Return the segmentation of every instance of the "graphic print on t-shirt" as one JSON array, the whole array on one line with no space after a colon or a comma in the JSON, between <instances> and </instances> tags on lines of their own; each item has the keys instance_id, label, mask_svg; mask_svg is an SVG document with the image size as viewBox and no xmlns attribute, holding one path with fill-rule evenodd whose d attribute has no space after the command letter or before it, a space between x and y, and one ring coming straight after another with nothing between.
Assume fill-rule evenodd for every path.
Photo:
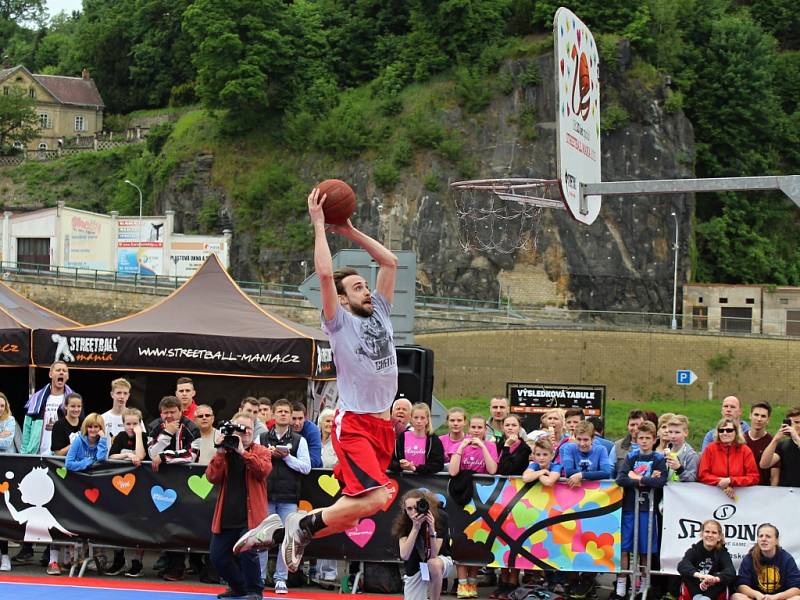
<instances>
[{"instance_id":1,"label":"graphic print on t-shirt","mask_svg":"<svg viewBox=\"0 0 800 600\"><path fill-rule=\"evenodd\" d=\"M653 466L651 461L636 461L633 466L633 471L637 474L643 477L648 477L651 475L652 467Z\"/></svg>"},{"instance_id":2,"label":"graphic print on t-shirt","mask_svg":"<svg viewBox=\"0 0 800 600\"><path fill-rule=\"evenodd\" d=\"M376 372L379 372L386 368L394 366L396 359L393 351L392 340L389 332L375 315L374 314L361 322L361 328L360 343L359 348L355 351L357 356L373 361Z\"/></svg>"}]
</instances>

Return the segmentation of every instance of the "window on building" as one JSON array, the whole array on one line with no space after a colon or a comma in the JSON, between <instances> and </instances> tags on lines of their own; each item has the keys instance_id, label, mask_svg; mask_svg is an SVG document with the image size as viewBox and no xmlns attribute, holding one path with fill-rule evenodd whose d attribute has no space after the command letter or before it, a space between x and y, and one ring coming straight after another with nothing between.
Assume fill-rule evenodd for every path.
<instances>
[{"instance_id":1,"label":"window on building","mask_svg":"<svg viewBox=\"0 0 800 600\"><path fill-rule=\"evenodd\" d=\"M75 124L75 131L85 131L86 129L86 124L84 116L78 115L77 115L74 122Z\"/></svg>"},{"instance_id":2,"label":"window on building","mask_svg":"<svg viewBox=\"0 0 800 600\"><path fill-rule=\"evenodd\" d=\"M52 128L52 122L49 113L41 113L37 116L39 117L40 128L44 129L48 129Z\"/></svg>"},{"instance_id":3,"label":"window on building","mask_svg":"<svg viewBox=\"0 0 800 600\"><path fill-rule=\"evenodd\" d=\"M733 332L752 333L752 308L738 307L723 307L721 310L721 331L726 332Z\"/></svg>"},{"instance_id":4,"label":"window on building","mask_svg":"<svg viewBox=\"0 0 800 600\"><path fill-rule=\"evenodd\" d=\"M720 297L719 302L721 304L727 304L728 302L728 298L726 297Z\"/></svg>"},{"instance_id":5,"label":"window on building","mask_svg":"<svg viewBox=\"0 0 800 600\"><path fill-rule=\"evenodd\" d=\"M46 143L43 142L38 144L38 150L43 151L49 150L48 149L48 147Z\"/></svg>"},{"instance_id":6,"label":"window on building","mask_svg":"<svg viewBox=\"0 0 800 600\"><path fill-rule=\"evenodd\" d=\"M779 302L781 305L788 305L789 303L789 299L787 298L781 298L780 297Z\"/></svg>"},{"instance_id":7,"label":"window on building","mask_svg":"<svg viewBox=\"0 0 800 600\"><path fill-rule=\"evenodd\" d=\"M24 147L25 147L23 143L19 141L15 141L13 144L13 147L17 149L24 149Z\"/></svg>"},{"instance_id":8,"label":"window on building","mask_svg":"<svg viewBox=\"0 0 800 600\"><path fill-rule=\"evenodd\" d=\"M800 336L800 310L786 310L786 335L793 336Z\"/></svg>"},{"instance_id":9,"label":"window on building","mask_svg":"<svg viewBox=\"0 0 800 600\"><path fill-rule=\"evenodd\" d=\"M708 308L704 306L694 306L692 309L692 328L700 330L707 330L708 326Z\"/></svg>"},{"instance_id":10,"label":"window on building","mask_svg":"<svg viewBox=\"0 0 800 600\"><path fill-rule=\"evenodd\" d=\"M24 265L41 265L50 266L50 238L19 238L17 241L17 259L18 263L24 263Z\"/></svg>"},{"instance_id":11,"label":"window on building","mask_svg":"<svg viewBox=\"0 0 800 600\"><path fill-rule=\"evenodd\" d=\"M29 87L29 97L31 98L35 98L36 96L36 92L35 88L31 87L30 89Z\"/></svg>"},{"instance_id":12,"label":"window on building","mask_svg":"<svg viewBox=\"0 0 800 600\"><path fill-rule=\"evenodd\" d=\"M10 92L8 85L3 87L3 92L4 96L8 96Z\"/></svg>"},{"instance_id":13,"label":"window on building","mask_svg":"<svg viewBox=\"0 0 800 600\"><path fill-rule=\"evenodd\" d=\"M755 299L753 298L746 298L745 302L747 303L745 304L755 304Z\"/></svg>"}]
</instances>

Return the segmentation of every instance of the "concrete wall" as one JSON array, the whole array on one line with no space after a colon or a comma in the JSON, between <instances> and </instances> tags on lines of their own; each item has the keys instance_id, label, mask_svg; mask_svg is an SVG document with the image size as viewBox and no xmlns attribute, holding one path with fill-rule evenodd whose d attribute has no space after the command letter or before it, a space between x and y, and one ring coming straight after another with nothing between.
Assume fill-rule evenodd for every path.
<instances>
[{"instance_id":1,"label":"concrete wall","mask_svg":"<svg viewBox=\"0 0 800 600\"><path fill-rule=\"evenodd\" d=\"M760 399L787 405L800 404L800 339L776 339L746 336L736 337L684 332L586 331L571 329L535 329L416 334L416 342L435 351L435 394L441 398L487 396L504 391L506 382L575 383L606 384L609 399L647 400L653 397L683 397L684 388L674 385L676 369L692 369L700 378L686 390L688 398L707 398L709 383L713 383L713 397L720 398L732 393L739 395L747 403ZM157 302L164 295L109 289L95 289L12 280L5 282L30 299L82 323L91 324L137 312ZM314 308L266 304L266 308L278 315L313 326L318 324L319 312Z\"/></svg>"},{"instance_id":2,"label":"concrete wall","mask_svg":"<svg viewBox=\"0 0 800 600\"><path fill-rule=\"evenodd\" d=\"M746 403L764 399L777 404L800 404L800 340L725 336L682 333L553 330L539 329L430 334L416 335L416 342L435 351L435 393L439 398L487 397L504 391L507 382L606 384L608 399L646 400L656 397L683 398L683 388L674 384L677 369L692 369L700 379L686 390L688 398L707 398L709 382L713 384L713 398L720 398L730 394L739 395Z\"/></svg>"}]
</instances>

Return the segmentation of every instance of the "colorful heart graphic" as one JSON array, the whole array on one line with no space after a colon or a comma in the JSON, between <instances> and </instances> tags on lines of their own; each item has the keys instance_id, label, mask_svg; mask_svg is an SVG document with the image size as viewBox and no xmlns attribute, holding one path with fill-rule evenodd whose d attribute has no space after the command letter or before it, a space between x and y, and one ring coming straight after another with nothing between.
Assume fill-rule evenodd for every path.
<instances>
[{"instance_id":1,"label":"colorful heart graphic","mask_svg":"<svg viewBox=\"0 0 800 600\"><path fill-rule=\"evenodd\" d=\"M96 503L99 498L100 494L99 489L95 488L91 488L84 490L84 494L87 499L92 503Z\"/></svg>"},{"instance_id":2,"label":"colorful heart graphic","mask_svg":"<svg viewBox=\"0 0 800 600\"><path fill-rule=\"evenodd\" d=\"M562 77L564 73L564 62L563 57L560 61L560 70Z\"/></svg>"},{"instance_id":3,"label":"colorful heart graphic","mask_svg":"<svg viewBox=\"0 0 800 600\"><path fill-rule=\"evenodd\" d=\"M215 485L208 481L205 474L201 476L195 475L189 477L187 483L190 490L202 499L206 498Z\"/></svg>"},{"instance_id":4,"label":"colorful heart graphic","mask_svg":"<svg viewBox=\"0 0 800 600\"><path fill-rule=\"evenodd\" d=\"M386 487L389 493L389 497L383 506L381 510L384 511L388 510L396 498L398 493L399 488L398 484L396 480L390 479Z\"/></svg>"},{"instance_id":5,"label":"colorful heart graphic","mask_svg":"<svg viewBox=\"0 0 800 600\"><path fill-rule=\"evenodd\" d=\"M56 472L59 477L63 479L66 477L67 473L67 469L63 467L56 468Z\"/></svg>"},{"instance_id":6,"label":"colorful heart graphic","mask_svg":"<svg viewBox=\"0 0 800 600\"><path fill-rule=\"evenodd\" d=\"M313 509L313 505L312 507L311 503L306 500L300 500L298 504L298 510L307 512L311 512Z\"/></svg>"},{"instance_id":7,"label":"colorful heart graphic","mask_svg":"<svg viewBox=\"0 0 800 600\"><path fill-rule=\"evenodd\" d=\"M577 40L577 46L580 47L581 43L582 32L583 31L579 30L576 32Z\"/></svg>"},{"instance_id":8,"label":"colorful heart graphic","mask_svg":"<svg viewBox=\"0 0 800 600\"><path fill-rule=\"evenodd\" d=\"M151 489L151 498L158 511L161 512L165 511L173 505L177 499L177 494L175 490L171 489L165 489L160 486L153 486Z\"/></svg>"},{"instance_id":9,"label":"colorful heart graphic","mask_svg":"<svg viewBox=\"0 0 800 600\"><path fill-rule=\"evenodd\" d=\"M129 473L124 476L117 475L112 478L112 485L117 491L127 496L132 490L136 482L135 474Z\"/></svg>"},{"instance_id":10,"label":"colorful heart graphic","mask_svg":"<svg viewBox=\"0 0 800 600\"><path fill-rule=\"evenodd\" d=\"M340 485L337 479L331 475L326 475L319 476L318 481L320 488L332 497L338 493L340 489Z\"/></svg>"},{"instance_id":11,"label":"colorful heart graphic","mask_svg":"<svg viewBox=\"0 0 800 600\"><path fill-rule=\"evenodd\" d=\"M0 484L0 493L4 493L9 490L9 484L7 481Z\"/></svg>"},{"instance_id":12,"label":"colorful heart graphic","mask_svg":"<svg viewBox=\"0 0 800 600\"><path fill-rule=\"evenodd\" d=\"M376 524L372 519L366 518L358 522L358 525L345 531L348 538L361 548L364 548L371 539L375 531Z\"/></svg>"}]
</instances>

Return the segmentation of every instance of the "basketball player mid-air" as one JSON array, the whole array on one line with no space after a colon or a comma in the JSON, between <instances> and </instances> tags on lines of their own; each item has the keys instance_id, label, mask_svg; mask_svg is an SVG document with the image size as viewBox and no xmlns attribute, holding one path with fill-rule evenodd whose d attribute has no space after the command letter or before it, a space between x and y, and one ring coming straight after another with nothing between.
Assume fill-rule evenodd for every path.
<instances>
[{"instance_id":1,"label":"basketball player mid-air","mask_svg":"<svg viewBox=\"0 0 800 600\"><path fill-rule=\"evenodd\" d=\"M314 538L342 532L356 525L360 519L375 514L389 499L387 470L394 447L395 435L389 419L389 410L397 391L398 375L390 314L397 271L397 257L380 243L353 227L349 219L344 224L327 226L330 231L343 236L367 251L379 266L375 292L370 291L365 280L353 268L334 272L323 210L326 197L315 188L308 197L308 208L315 235L314 260L320 283L322 303L322 329L329 337L337 373L339 396L332 434L332 443L339 461L333 473L343 485L342 496L331 506L310 512L298 511L288 516L284 526L277 515L271 515L241 538L234 547L234 553L254 548L269 548L279 543L288 569L293 572L299 568L305 547Z\"/></svg>"}]
</instances>

